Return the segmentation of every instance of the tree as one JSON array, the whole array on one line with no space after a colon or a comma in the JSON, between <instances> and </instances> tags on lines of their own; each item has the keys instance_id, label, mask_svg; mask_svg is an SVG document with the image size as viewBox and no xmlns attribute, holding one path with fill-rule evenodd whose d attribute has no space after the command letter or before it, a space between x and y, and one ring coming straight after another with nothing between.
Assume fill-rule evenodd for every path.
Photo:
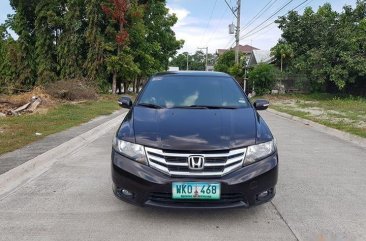
<instances>
[{"instance_id":1,"label":"tree","mask_svg":"<svg viewBox=\"0 0 366 241\"><path fill-rule=\"evenodd\" d=\"M138 67L134 62L132 55L128 51L128 49L124 49L124 50L120 52L117 56L109 56L106 60L107 68L110 73L118 73L121 78L127 79L131 79L136 78L140 71ZM117 79L117 74L116 77Z\"/></svg>"},{"instance_id":2,"label":"tree","mask_svg":"<svg viewBox=\"0 0 366 241\"><path fill-rule=\"evenodd\" d=\"M170 66L177 67L179 67L180 70L188 70L187 67L187 58L188 60L188 69L191 61L191 57L188 52L183 52L173 57L170 62Z\"/></svg>"},{"instance_id":3,"label":"tree","mask_svg":"<svg viewBox=\"0 0 366 241\"><path fill-rule=\"evenodd\" d=\"M123 75L121 72L123 68L117 68L123 66L114 62L117 60L123 60L120 56L126 56L121 53L126 42L128 38L128 32L124 29L124 25L127 23L126 18L127 11L129 7L128 0L110 0L109 6L106 4L102 6L103 12L111 18L111 24L116 23L118 28L115 34L115 43L117 46L117 50L115 55L112 54L107 60L108 70L112 71L112 93L116 95L117 83L117 74Z\"/></svg>"},{"instance_id":4,"label":"tree","mask_svg":"<svg viewBox=\"0 0 366 241\"><path fill-rule=\"evenodd\" d=\"M253 88L258 95L268 94L274 86L275 84L278 69L272 65L263 63L260 63L255 66L249 73L249 78L253 83Z\"/></svg>"},{"instance_id":5,"label":"tree","mask_svg":"<svg viewBox=\"0 0 366 241\"><path fill-rule=\"evenodd\" d=\"M184 42L183 40L177 40L174 32L172 28L176 23L178 19L174 14L169 14L169 10L166 6L165 1L157 0L153 0L149 1L146 1L145 6L144 23L147 29L146 37L146 41L148 41L151 49L150 55L155 59L153 68L156 72L159 71L163 71L168 69L169 59L173 57L178 52L176 51L183 46Z\"/></svg>"},{"instance_id":6,"label":"tree","mask_svg":"<svg viewBox=\"0 0 366 241\"><path fill-rule=\"evenodd\" d=\"M85 70L85 74L89 82L98 82L102 86L108 83L103 79L107 79L106 74L104 70L104 63L105 41L105 37L104 33L106 28L106 23L105 16L101 10L102 0L90 0L86 2L86 15L87 23L85 32L86 42L86 58L85 62L83 66Z\"/></svg>"},{"instance_id":7,"label":"tree","mask_svg":"<svg viewBox=\"0 0 366 241\"><path fill-rule=\"evenodd\" d=\"M271 49L271 55L275 57L276 59L280 61L280 69L282 73L283 71L283 63L287 63L290 59L294 57L294 53L292 47L288 44L281 42L278 43L278 44Z\"/></svg>"},{"instance_id":8,"label":"tree","mask_svg":"<svg viewBox=\"0 0 366 241\"><path fill-rule=\"evenodd\" d=\"M57 33L58 37L57 53L59 66L60 78L65 79L81 78L84 75L82 67L84 63L86 58L86 35L85 37L86 22L84 17L85 15L85 9L84 0L67 0L64 8L64 12L63 19L58 21L62 23L63 34Z\"/></svg>"},{"instance_id":9,"label":"tree","mask_svg":"<svg viewBox=\"0 0 366 241\"><path fill-rule=\"evenodd\" d=\"M239 64L235 64L235 54L234 50L229 50L231 51L227 51L220 56L218 58L216 63L214 67L215 71L218 71L227 73L237 78L242 78L244 75L244 70L245 64L246 62L245 57L241 52L239 55Z\"/></svg>"},{"instance_id":10,"label":"tree","mask_svg":"<svg viewBox=\"0 0 366 241\"><path fill-rule=\"evenodd\" d=\"M136 92L139 90L141 83L146 77L151 75L156 71L154 67L156 61L152 55L154 45L145 38L148 32L147 28L144 21L144 16L146 13L146 7L142 5L137 4L137 2L132 2L130 10L128 16L128 21L134 24L126 26L130 36L129 40L129 44L130 48L135 50L131 52L133 59L134 63L136 63L138 69L136 69L135 75L132 75L132 78L124 78L125 89L127 89L127 80L131 80L133 84L133 91Z\"/></svg>"},{"instance_id":11,"label":"tree","mask_svg":"<svg viewBox=\"0 0 366 241\"><path fill-rule=\"evenodd\" d=\"M294 72L300 72L305 74L311 81L314 90L321 90L343 92L352 90L357 92L359 87L366 89L366 84L363 84L366 75L365 34L364 16L366 15L366 0L358 0L354 9L350 6L344 6L342 13L338 13L332 10L331 4L324 4L315 13L311 8L307 8L302 16L293 10L286 16L281 17L276 21L283 32L281 42L292 47L294 57L289 62L290 69Z\"/></svg>"},{"instance_id":12,"label":"tree","mask_svg":"<svg viewBox=\"0 0 366 241\"><path fill-rule=\"evenodd\" d=\"M214 67L215 71L226 72L224 73L229 73L229 68L235 65L235 52L232 50L231 50L223 53L222 55L218 57L216 64Z\"/></svg>"},{"instance_id":13,"label":"tree","mask_svg":"<svg viewBox=\"0 0 366 241\"><path fill-rule=\"evenodd\" d=\"M17 63L14 63L13 58L13 57L17 55L13 55L14 51L12 51L13 48L17 49L17 46L15 42L8 33L7 30L7 25L3 24L1 25L0 26L0 60L1 58L0 65L0 84L1 88L3 88L10 85L12 79L16 78L16 68ZM4 91L4 89L0 89L0 91Z\"/></svg>"},{"instance_id":14,"label":"tree","mask_svg":"<svg viewBox=\"0 0 366 241\"><path fill-rule=\"evenodd\" d=\"M16 68L18 73L17 78L12 79L12 85L16 85L20 87L30 87L34 85L37 78L36 73L36 69L35 44L36 40L35 33L35 23L36 15L35 11L36 5L38 1L34 0L10 0L10 4L12 8L16 10L15 14L10 16L7 22L9 26L18 36L18 38L16 42L19 48L19 51L16 55L19 57L20 61Z\"/></svg>"},{"instance_id":15,"label":"tree","mask_svg":"<svg viewBox=\"0 0 366 241\"><path fill-rule=\"evenodd\" d=\"M36 16L35 22L35 26L34 30L36 35L35 42L35 53L37 68L37 84L44 84L56 80L58 75L57 70L58 69L57 54L56 52L59 34L61 30L60 29L62 22L62 9L59 4L63 1L53 0L45 0L38 3L35 10Z\"/></svg>"},{"instance_id":16,"label":"tree","mask_svg":"<svg viewBox=\"0 0 366 241\"><path fill-rule=\"evenodd\" d=\"M86 78L90 84L98 85L104 89L109 88L109 83L112 78L112 92L116 92L117 85L133 82L136 89L147 76L159 71L166 70L170 59L182 45L183 41L177 40L172 27L177 21L176 15L170 15L165 1L159 0L148 1L144 0L41 0L9 0L15 12L0 29L0 56L2 60L0 64L0 82L8 86L19 88L24 87L32 87L63 79L69 80ZM17 40L11 38L6 31L9 26L19 35Z\"/></svg>"}]
</instances>

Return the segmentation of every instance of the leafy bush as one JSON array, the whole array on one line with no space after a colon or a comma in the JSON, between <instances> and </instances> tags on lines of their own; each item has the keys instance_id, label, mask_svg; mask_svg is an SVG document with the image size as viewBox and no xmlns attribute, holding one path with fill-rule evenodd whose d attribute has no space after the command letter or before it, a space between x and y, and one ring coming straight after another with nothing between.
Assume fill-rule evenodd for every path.
<instances>
[{"instance_id":1,"label":"leafy bush","mask_svg":"<svg viewBox=\"0 0 366 241\"><path fill-rule=\"evenodd\" d=\"M240 53L239 58L240 62L239 64L235 64L235 54L234 50L229 50L231 51L227 51L220 56L219 57L214 67L215 71L224 72L229 74L235 77L236 78L242 78L244 74L244 71L243 71L246 61L244 54Z\"/></svg>"},{"instance_id":2,"label":"leafy bush","mask_svg":"<svg viewBox=\"0 0 366 241\"><path fill-rule=\"evenodd\" d=\"M215 71L229 73L229 68L235 65L235 52L232 50L229 51L227 51L220 56L219 57L214 67Z\"/></svg>"},{"instance_id":3,"label":"leafy bush","mask_svg":"<svg viewBox=\"0 0 366 241\"><path fill-rule=\"evenodd\" d=\"M249 81L253 83L254 83L255 90L256 94L261 95L270 93L271 90L274 86L276 82L276 76L278 76L278 74L279 70L275 67L273 65L261 63L261 64L256 65L249 73Z\"/></svg>"},{"instance_id":4,"label":"leafy bush","mask_svg":"<svg viewBox=\"0 0 366 241\"><path fill-rule=\"evenodd\" d=\"M52 83L47 85L46 88L46 92L50 95L55 98L67 100L71 101L78 100L86 100L95 99L97 98L97 94L96 89L92 87L87 85L85 81L77 80L78 79L73 79L71 80L63 80Z\"/></svg>"}]
</instances>

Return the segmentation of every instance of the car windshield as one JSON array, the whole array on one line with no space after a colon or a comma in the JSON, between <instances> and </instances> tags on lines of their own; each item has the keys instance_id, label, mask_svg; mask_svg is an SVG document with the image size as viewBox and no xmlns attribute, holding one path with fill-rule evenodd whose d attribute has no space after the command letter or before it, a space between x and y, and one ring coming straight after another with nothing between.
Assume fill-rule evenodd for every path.
<instances>
[{"instance_id":1,"label":"car windshield","mask_svg":"<svg viewBox=\"0 0 366 241\"><path fill-rule=\"evenodd\" d=\"M231 77L203 76L180 76L161 76L153 77L148 84L142 94L137 104L141 106L153 108L245 108L249 106L246 98L235 81Z\"/></svg>"}]
</instances>

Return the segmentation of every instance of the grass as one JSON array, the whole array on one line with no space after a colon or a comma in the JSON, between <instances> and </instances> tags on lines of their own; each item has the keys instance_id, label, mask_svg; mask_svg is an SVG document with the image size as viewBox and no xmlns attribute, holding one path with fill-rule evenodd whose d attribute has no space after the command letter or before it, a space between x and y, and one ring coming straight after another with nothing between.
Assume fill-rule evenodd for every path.
<instances>
[{"instance_id":1,"label":"grass","mask_svg":"<svg viewBox=\"0 0 366 241\"><path fill-rule=\"evenodd\" d=\"M88 101L80 103L64 103L50 109L47 113L41 114L22 115L22 116L2 118L0 120L0 154L6 153L22 147L35 141L43 138L48 135L53 134L86 122L98 116L104 115L108 115L121 108L116 104L117 96L109 96L105 95L97 101ZM42 136L37 136L36 133L42 133Z\"/></svg>"},{"instance_id":2,"label":"grass","mask_svg":"<svg viewBox=\"0 0 366 241\"><path fill-rule=\"evenodd\" d=\"M306 119L340 130L366 138L366 99L361 97L345 96L337 96L329 94L292 94L290 95L267 96L262 97L270 100L272 108L278 111L283 112Z\"/></svg>"}]
</instances>

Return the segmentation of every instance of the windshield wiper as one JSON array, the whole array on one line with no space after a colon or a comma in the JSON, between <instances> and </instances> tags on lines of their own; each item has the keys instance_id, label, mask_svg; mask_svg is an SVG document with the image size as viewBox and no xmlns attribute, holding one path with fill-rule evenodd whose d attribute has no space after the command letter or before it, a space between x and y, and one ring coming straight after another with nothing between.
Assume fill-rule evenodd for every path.
<instances>
[{"instance_id":1,"label":"windshield wiper","mask_svg":"<svg viewBox=\"0 0 366 241\"><path fill-rule=\"evenodd\" d=\"M229 106L219 106L203 105L192 105L188 107L197 108L213 109L236 109L239 107Z\"/></svg>"},{"instance_id":2,"label":"windshield wiper","mask_svg":"<svg viewBox=\"0 0 366 241\"><path fill-rule=\"evenodd\" d=\"M208 109L208 108L204 106L192 105L190 106L176 106L172 108L187 109Z\"/></svg>"},{"instance_id":3,"label":"windshield wiper","mask_svg":"<svg viewBox=\"0 0 366 241\"><path fill-rule=\"evenodd\" d=\"M239 107L229 106L219 106L203 105L191 105L187 106L176 106L172 108L190 109L236 109Z\"/></svg>"},{"instance_id":4,"label":"windshield wiper","mask_svg":"<svg viewBox=\"0 0 366 241\"><path fill-rule=\"evenodd\" d=\"M136 105L150 108L158 109L162 109L163 108L162 106L150 103L139 103Z\"/></svg>"}]
</instances>

